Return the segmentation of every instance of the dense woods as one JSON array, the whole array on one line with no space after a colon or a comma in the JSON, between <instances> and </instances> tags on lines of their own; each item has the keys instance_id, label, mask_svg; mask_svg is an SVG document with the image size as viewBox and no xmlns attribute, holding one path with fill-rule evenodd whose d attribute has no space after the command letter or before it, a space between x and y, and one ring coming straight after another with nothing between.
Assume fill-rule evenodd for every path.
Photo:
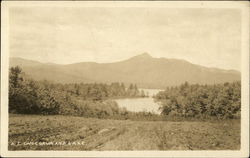
<instances>
[{"instance_id":1,"label":"dense woods","mask_svg":"<svg viewBox=\"0 0 250 158\"><path fill-rule=\"evenodd\" d=\"M139 91L136 85L132 84L127 88L125 87L123 83L100 84L95 83L91 84L63 84L51 83L47 81L35 81L27 77L22 71L20 67L17 66L10 68L9 79L9 111L12 113L19 113L42 114L60 114L79 115L89 117L98 117L100 118L113 116L118 115L124 115L128 113L125 109L119 108L116 102L109 100L110 98L123 97L145 97L144 91Z\"/></svg>"},{"instance_id":2,"label":"dense woods","mask_svg":"<svg viewBox=\"0 0 250 158\"><path fill-rule=\"evenodd\" d=\"M191 85L187 82L177 87L166 88L168 89L159 93L155 96L155 100L161 103L162 115L174 116L189 117L193 117L204 118L208 117L225 118L239 118L241 110L241 83L239 82L228 83L212 85L199 85L197 84Z\"/></svg>"}]
</instances>

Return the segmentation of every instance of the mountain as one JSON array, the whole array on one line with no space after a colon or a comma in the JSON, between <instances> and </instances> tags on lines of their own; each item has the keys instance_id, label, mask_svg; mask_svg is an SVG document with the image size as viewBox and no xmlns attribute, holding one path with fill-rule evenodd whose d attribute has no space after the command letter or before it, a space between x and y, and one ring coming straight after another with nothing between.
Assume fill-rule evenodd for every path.
<instances>
[{"instance_id":1,"label":"mountain","mask_svg":"<svg viewBox=\"0 0 250 158\"><path fill-rule=\"evenodd\" d=\"M233 70L226 70L215 68L210 68L193 64L184 60L161 58L152 58L149 54L145 53L123 61L112 63L104 63L86 62L63 65L48 63L44 63L18 58L10 58L10 66L14 66L18 65L21 66L25 73L36 80L44 80L44 79L62 83L78 83L83 82L87 83L100 82L104 83L119 82L123 82L126 84L135 83L142 88L164 88L167 86L175 86L185 82L203 84L211 84L236 81L240 79L240 72Z\"/></svg>"}]
</instances>

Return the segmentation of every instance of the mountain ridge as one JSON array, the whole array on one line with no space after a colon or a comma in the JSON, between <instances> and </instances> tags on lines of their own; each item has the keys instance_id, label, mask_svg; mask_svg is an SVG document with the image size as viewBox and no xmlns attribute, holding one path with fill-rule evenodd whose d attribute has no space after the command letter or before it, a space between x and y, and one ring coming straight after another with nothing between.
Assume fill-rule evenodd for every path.
<instances>
[{"instance_id":1,"label":"mountain ridge","mask_svg":"<svg viewBox=\"0 0 250 158\"><path fill-rule=\"evenodd\" d=\"M62 65L62 66L78 64L86 63L93 64L109 64L122 62L132 59L136 57L138 57L142 55L147 54L151 57L150 58L167 60L172 61L180 61L189 63L195 65L211 69L214 69L226 71L230 71L238 73L242 73L241 72L235 69L227 69L215 67L210 67L197 64L192 63L186 60L174 58L167 58L163 57L157 58L153 57L148 53L144 53L137 55L121 61L118 61L106 63L97 62L91 61L79 62L67 64L61 64L50 62L42 62L34 60L22 58L20 57L9 57L10 61L14 59L14 60L16 59L21 60L25 60L40 63L38 64L54 65ZM12 66L11 63L10 66Z\"/></svg>"},{"instance_id":2,"label":"mountain ridge","mask_svg":"<svg viewBox=\"0 0 250 158\"><path fill-rule=\"evenodd\" d=\"M63 64L43 63L21 58L10 58L10 66L20 65L23 68L24 72L36 80L49 80L61 83L78 83L83 82L87 83L100 82L104 83L119 82L124 82L125 84L134 83L143 88L164 88L167 86L175 86L187 81L191 83L206 84L213 84L227 82L231 82L240 80L240 72L236 70L226 70L218 68L210 68L203 66L193 64L185 60L177 59L159 58L155 58L146 53L141 54L122 61L110 63L82 62L62 65Z\"/></svg>"}]
</instances>

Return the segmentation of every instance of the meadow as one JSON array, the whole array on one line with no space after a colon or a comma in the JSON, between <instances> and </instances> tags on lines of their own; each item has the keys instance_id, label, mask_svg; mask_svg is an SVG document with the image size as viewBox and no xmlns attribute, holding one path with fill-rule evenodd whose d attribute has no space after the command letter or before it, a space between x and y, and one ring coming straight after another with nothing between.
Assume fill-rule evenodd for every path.
<instances>
[{"instance_id":1,"label":"meadow","mask_svg":"<svg viewBox=\"0 0 250 158\"><path fill-rule=\"evenodd\" d=\"M102 150L100 151L107 150L240 150L240 119L205 121L144 121L118 120L91 118L87 118L75 116L51 115L34 115L10 114L9 119L9 150Z\"/></svg>"}]
</instances>

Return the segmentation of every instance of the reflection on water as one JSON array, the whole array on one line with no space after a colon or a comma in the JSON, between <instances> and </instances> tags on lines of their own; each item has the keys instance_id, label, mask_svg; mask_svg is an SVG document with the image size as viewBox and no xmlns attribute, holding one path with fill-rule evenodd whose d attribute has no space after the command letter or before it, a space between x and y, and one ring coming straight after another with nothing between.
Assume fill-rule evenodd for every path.
<instances>
[{"instance_id":1,"label":"reflection on water","mask_svg":"<svg viewBox=\"0 0 250 158\"><path fill-rule=\"evenodd\" d=\"M129 111L138 112L142 111L146 111L155 113L159 114L160 113L159 108L159 104L155 103L152 97L153 95L157 94L157 93L162 90L154 89L142 89L147 93L148 93L150 97L148 98L131 98L117 99L115 100L118 104L120 107L124 107Z\"/></svg>"}]
</instances>

